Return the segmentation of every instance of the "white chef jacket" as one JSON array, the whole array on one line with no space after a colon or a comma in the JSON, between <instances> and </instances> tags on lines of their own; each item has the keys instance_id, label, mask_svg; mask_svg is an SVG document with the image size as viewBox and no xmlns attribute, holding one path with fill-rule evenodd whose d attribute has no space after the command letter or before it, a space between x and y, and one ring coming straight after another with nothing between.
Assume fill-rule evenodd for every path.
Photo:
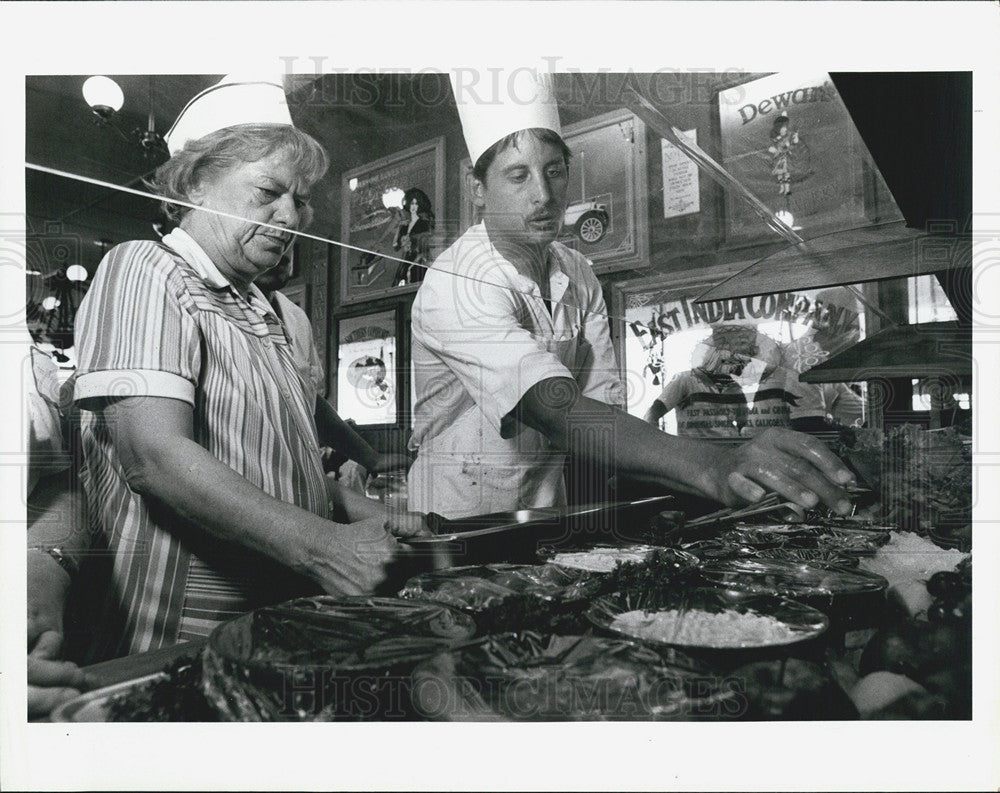
<instances>
[{"instance_id":1,"label":"white chef jacket","mask_svg":"<svg viewBox=\"0 0 1000 793\"><path fill-rule=\"evenodd\" d=\"M565 451L554 448L542 434L517 422L510 413L530 387L550 377L573 377L584 395L614 406L625 403L601 288L587 258L555 241L548 248L551 313L535 280L523 275L492 246L482 223L468 230L429 268L412 308L412 356L415 392L414 428L409 447L419 452L408 478L410 510L453 518L526 508L564 505L566 497L562 473Z\"/></svg>"}]
</instances>

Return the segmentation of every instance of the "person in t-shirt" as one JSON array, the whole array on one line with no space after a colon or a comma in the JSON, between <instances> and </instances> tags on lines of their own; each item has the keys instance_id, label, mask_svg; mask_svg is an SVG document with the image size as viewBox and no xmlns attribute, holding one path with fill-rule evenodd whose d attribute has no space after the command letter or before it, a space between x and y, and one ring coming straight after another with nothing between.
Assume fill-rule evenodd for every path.
<instances>
[{"instance_id":1,"label":"person in t-shirt","mask_svg":"<svg viewBox=\"0 0 1000 793\"><path fill-rule=\"evenodd\" d=\"M653 402L644 417L649 424L658 425L660 419L672 410L676 412L677 434L683 436L709 438L738 438L747 420L748 408L743 389L738 379L757 352L756 330L750 326L730 325L713 326L710 337L696 346L692 358L692 368L677 374L667 382L662 392Z\"/></svg>"}]
</instances>

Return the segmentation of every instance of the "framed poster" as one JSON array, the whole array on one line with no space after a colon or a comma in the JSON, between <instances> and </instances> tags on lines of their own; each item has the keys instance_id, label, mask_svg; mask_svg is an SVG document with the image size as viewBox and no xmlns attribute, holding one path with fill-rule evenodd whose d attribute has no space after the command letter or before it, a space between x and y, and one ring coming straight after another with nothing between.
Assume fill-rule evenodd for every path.
<instances>
[{"instance_id":1,"label":"framed poster","mask_svg":"<svg viewBox=\"0 0 1000 793\"><path fill-rule=\"evenodd\" d=\"M833 231L867 225L864 202L864 161L867 153L850 116L827 72L780 72L718 92L722 164L736 179L803 237L810 238ZM738 196L726 191L727 242L738 244L770 235L757 214Z\"/></svg>"},{"instance_id":2,"label":"framed poster","mask_svg":"<svg viewBox=\"0 0 1000 793\"><path fill-rule=\"evenodd\" d=\"M334 347L337 351L336 410L343 419L353 419L360 425L397 425L399 421L399 400L401 373L398 365L397 342L400 336L399 330L398 309L338 318L336 324Z\"/></svg>"},{"instance_id":3,"label":"framed poster","mask_svg":"<svg viewBox=\"0 0 1000 793\"><path fill-rule=\"evenodd\" d=\"M572 152L566 208L560 242L582 253L593 263L595 272L602 274L644 264L648 256L648 229L645 124L628 111L616 111L563 128L563 138ZM466 157L460 164L459 182L461 186L460 218L461 232L478 221L478 209L473 203L471 186L472 162Z\"/></svg>"},{"instance_id":4,"label":"framed poster","mask_svg":"<svg viewBox=\"0 0 1000 793\"><path fill-rule=\"evenodd\" d=\"M645 418L655 399L668 407L658 424L666 432L704 438L736 438L749 436L769 426L784 426L814 397L838 423L849 425L861 418L863 402L857 390L848 393L846 384L800 384L798 375L865 337L865 311L854 295L845 287L791 291L697 304L694 298L733 265L681 276L629 282L613 287L614 314L625 319L618 352L624 367L628 413ZM835 385L837 393L826 393Z\"/></svg>"},{"instance_id":5,"label":"framed poster","mask_svg":"<svg viewBox=\"0 0 1000 793\"><path fill-rule=\"evenodd\" d=\"M567 206L560 242L578 250L593 262L595 273L605 273L644 264L648 258L648 229L645 124L628 111L615 111L564 128L563 137L572 152Z\"/></svg>"},{"instance_id":6,"label":"framed poster","mask_svg":"<svg viewBox=\"0 0 1000 793\"><path fill-rule=\"evenodd\" d=\"M341 303L348 304L370 300L388 295L416 291L426 268L442 249L443 235L436 220L444 204L445 138L442 136L344 173L342 179L342 241L363 250L343 249L340 262Z\"/></svg>"}]
</instances>

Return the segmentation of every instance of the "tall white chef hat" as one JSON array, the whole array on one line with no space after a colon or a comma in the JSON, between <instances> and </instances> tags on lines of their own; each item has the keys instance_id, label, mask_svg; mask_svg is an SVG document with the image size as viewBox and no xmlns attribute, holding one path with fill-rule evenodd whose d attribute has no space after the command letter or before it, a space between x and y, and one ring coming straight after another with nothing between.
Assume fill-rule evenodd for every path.
<instances>
[{"instance_id":1,"label":"tall white chef hat","mask_svg":"<svg viewBox=\"0 0 1000 793\"><path fill-rule=\"evenodd\" d=\"M524 66L508 70L494 69L484 70L468 68L455 69L450 75L456 102L471 160L474 165L488 148L511 133L530 128L544 128L562 134L551 74L538 68Z\"/></svg>"},{"instance_id":2,"label":"tall white chef hat","mask_svg":"<svg viewBox=\"0 0 1000 793\"><path fill-rule=\"evenodd\" d=\"M171 156L180 151L188 140L195 140L223 128L242 124L261 123L293 125L288 106L281 77L273 75L237 74L229 74L218 83L203 90L188 102L165 137Z\"/></svg>"}]
</instances>

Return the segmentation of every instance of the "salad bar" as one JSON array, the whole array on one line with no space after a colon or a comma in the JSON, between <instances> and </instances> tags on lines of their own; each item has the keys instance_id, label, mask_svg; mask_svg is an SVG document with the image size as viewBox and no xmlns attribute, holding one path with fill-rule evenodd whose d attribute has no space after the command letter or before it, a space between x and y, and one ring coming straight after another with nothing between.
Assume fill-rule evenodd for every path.
<instances>
[{"instance_id":1,"label":"salad bar","mask_svg":"<svg viewBox=\"0 0 1000 793\"><path fill-rule=\"evenodd\" d=\"M722 510L689 520L668 498L503 520L487 516L424 538L476 563L442 565L440 556L390 596L361 598L311 597L260 609L220 626L208 640L160 671L87 694L53 713L55 720L306 721L349 720L543 721L560 720L970 719L971 715L971 553L867 518L842 519L818 513L776 515L776 510ZM579 530L582 515L590 526L626 526L644 542Z\"/></svg>"}]
</instances>

